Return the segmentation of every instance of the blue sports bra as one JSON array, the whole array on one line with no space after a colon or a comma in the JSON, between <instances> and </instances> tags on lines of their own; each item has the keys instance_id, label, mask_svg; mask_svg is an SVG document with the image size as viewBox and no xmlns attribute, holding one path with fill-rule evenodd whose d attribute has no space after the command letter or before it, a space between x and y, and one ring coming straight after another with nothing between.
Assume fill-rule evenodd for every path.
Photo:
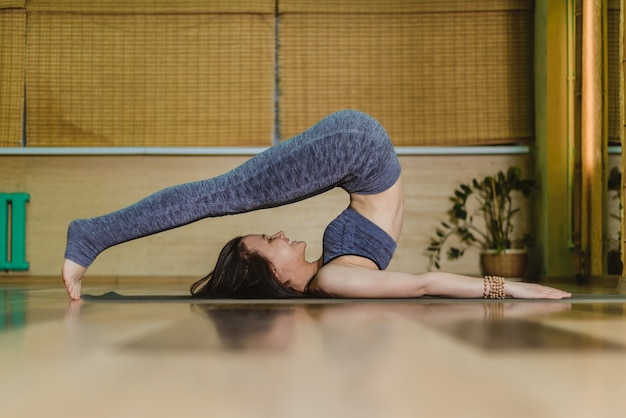
<instances>
[{"instance_id":1,"label":"blue sports bra","mask_svg":"<svg viewBox=\"0 0 626 418\"><path fill-rule=\"evenodd\" d=\"M380 270L386 269L395 251L397 244L393 238L375 224L351 208L347 208L334 220L327 226L323 238L323 265L341 256L352 255L364 257L374 261Z\"/></svg>"}]
</instances>

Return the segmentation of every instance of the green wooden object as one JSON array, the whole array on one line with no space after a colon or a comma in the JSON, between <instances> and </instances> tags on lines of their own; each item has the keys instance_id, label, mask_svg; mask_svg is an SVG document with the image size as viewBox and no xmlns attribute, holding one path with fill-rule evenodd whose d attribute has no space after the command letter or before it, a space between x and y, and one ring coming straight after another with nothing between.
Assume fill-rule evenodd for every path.
<instances>
[{"instance_id":1,"label":"green wooden object","mask_svg":"<svg viewBox=\"0 0 626 418\"><path fill-rule=\"evenodd\" d=\"M25 193L0 193L0 270L28 270L29 264L26 260L26 203L29 199L29 194Z\"/></svg>"}]
</instances>

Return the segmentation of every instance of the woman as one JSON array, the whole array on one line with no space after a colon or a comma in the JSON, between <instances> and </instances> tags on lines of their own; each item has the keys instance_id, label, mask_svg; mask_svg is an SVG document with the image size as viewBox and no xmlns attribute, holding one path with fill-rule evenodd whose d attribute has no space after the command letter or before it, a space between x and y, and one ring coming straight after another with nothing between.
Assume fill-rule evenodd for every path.
<instances>
[{"instance_id":1,"label":"woman","mask_svg":"<svg viewBox=\"0 0 626 418\"><path fill-rule=\"evenodd\" d=\"M272 235L251 235L233 239L222 250L213 272L192 286L192 296L203 297L260 298L318 296L365 298L376 297L418 297L424 295L459 297L503 297L560 299L571 295L566 292L534 284L504 282L499 278L478 279L465 276L435 272L418 275L385 271L394 252L401 231L404 207L403 188L399 162L386 132L378 122L369 116L355 111L341 111L326 117L307 131L256 156L230 172L214 178L175 186L156 193L124 209L96 218L75 220L70 224L62 275L70 297L79 300L81 278L98 254L110 246L187 224L205 218L241 213L288 204L340 187L350 194L350 206L328 226L324 234L322 258L310 263L304 257L305 243L288 240L282 232Z\"/></svg>"}]
</instances>

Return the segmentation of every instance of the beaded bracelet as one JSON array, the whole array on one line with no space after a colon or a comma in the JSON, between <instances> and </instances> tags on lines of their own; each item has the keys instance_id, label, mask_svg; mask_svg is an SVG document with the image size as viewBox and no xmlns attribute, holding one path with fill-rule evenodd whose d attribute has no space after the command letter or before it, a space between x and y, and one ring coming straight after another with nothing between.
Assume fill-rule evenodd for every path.
<instances>
[{"instance_id":1,"label":"beaded bracelet","mask_svg":"<svg viewBox=\"0 0 626 418\"><path fill-rule=\"evenodd\" d=\"M505 299L504 282L504 278L497 276L484 276L484 290L483 299Z\"/></svg>"}]
</instances>

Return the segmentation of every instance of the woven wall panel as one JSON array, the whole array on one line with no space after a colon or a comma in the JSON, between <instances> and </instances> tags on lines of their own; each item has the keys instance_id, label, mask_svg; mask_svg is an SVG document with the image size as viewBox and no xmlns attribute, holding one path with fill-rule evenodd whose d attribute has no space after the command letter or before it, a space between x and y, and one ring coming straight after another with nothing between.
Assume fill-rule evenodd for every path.
<instances>
[{"instance_id":1,"label":"woven wall panel","mask_svg":"<svg viewBox=\"0 0 626 418\"><path fill-rule=\"evenodd\" d=\"M166 146L268 145L272 142L274 115L274 45L275 21L273 15L234 14L230 15L101 15L30 13L28 30L27 109L27 144L33 146Z\"/></svg>"},{"instance_id":2,"label":"woven wall panel","mask_svg":"<svg viewBox=\"0 0 626 418\"><path fill-rule=\"evenodd\" d=\"M533 10L533 0L403 0L317 0L313 1L293 0L279 0L278 5L278 13L392 13L441 12L515 10Z\"/></svg>"},{"instance_id":3,"label":"woven wall panel","mask_svg":"<svg viewBox=\"0 0 626 418\"><path fill-rule=\"evenodd\" d=\"M306 128L329 112L344 108L352 108L368 112L380 120L387 129L396 145L461 145L507 143L523 141L533 137L532 70L532 12L491 12L470 14L465 13L324 15L308 14L286 14L281 16L280 31L280 104L281 138L288 138Z\"/></svg>"},{"instance_id":4,"label":"woven wall panel","mask_svg":"<svg viewBox=\"0 0 626 418\"><path fill-rule=\"evenodd\" d=\"M0 0L0 9L7 8L20 8L24 6L25 4L25 0Z\"/></svg>"},{"instance_id":5,"label":"woven wall panel","mask_svg":"<svg viewBox=\"0 0 626 418\"><path fill-rule=\"evenodd\" d=\"M608 62L608 140L613 144L621 144L622 125L621 114L621 101L622 93L620 77L621 70L620 61L620 10L618 1L609 2L607 32ZM609 6L616 6L614 9Z\"/></svg>"},{"instance_id":6,"label":"woven wall panel","mask_svg":"<svg viewBox=\"0 0 626 418\"><path fill-rule=\"evenodd\" d=\"M275 0L171 0L153 0L149 1L143 0L27 0L28 11L65 12L101 13L275 13Z\"/></svg>"},{"instance_id":7,"label":"woven wall panel","mask_svg":"<svg viewBox=\"0 0 626 418\"><path fill-rule=\"evenodd\" d=\"M0 9L0 146L16 147L21 146L22 142L24 103L24 76L26 29L26 15L23 9Z\"/></svg>"}]
</instances>

